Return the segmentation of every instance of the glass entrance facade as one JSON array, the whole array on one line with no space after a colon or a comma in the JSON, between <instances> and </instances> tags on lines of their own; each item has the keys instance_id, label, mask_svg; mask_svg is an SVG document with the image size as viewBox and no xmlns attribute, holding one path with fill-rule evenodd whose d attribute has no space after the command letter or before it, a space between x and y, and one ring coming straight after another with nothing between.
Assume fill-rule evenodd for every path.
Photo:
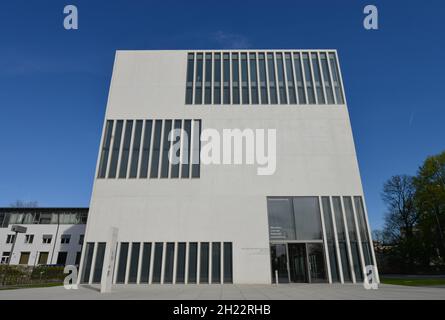
<instances>
[{"instance_id":1,"label":"glass entrance facade","mask_svg":"<svg viewBox=\"0 0 445 320\"><path fill-rule=\"evenodd\" d=\"M364 274L363 266L375 264L369 241L370 237L361 196L335 196L331 197L325 196L319 197L315 196L293 197L267 197L272 282L287 283L291 282L300 283L335 282L363 282Z\"/></svg>"}]
</instances>

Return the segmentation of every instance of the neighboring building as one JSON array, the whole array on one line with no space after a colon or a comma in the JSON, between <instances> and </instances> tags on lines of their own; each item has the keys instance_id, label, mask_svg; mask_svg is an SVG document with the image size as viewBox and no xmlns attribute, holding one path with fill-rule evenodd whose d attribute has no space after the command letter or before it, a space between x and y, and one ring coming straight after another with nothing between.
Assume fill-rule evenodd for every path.
<instances>
[{"instance_id":1,"label":"neighboring building","mask_svg":"<svg viewBox=\"0 0 445 320\"><path fill-rule=\"evenodd\" d=\"M10 264L14 265L18 264L31 266L51 264L66 265L78 265L80 260L81 253L88 213L88 208L0 208L0 245L1 263L6 264L10 258ZM19 225L27 228L26 233L18 233L13 252L11 258L11 252L15 238L15 232L11 231L12 225Z\"/></svg>"},{"instance_id":2,"label":"neighboring building","mask_svg":"<svg viewBox=\"0 0 445 320\"><path fill-rule=\"evenodd\" d=\"M350 123L336 50L289 50L148 51L120 51L116 54L95 177L80 273L81 283L100 283L111 226L118 228L118 239L113 279L115 283L272 283L278 278L280 282L358 282L364 279L364 265L376 265ZM222 135L224 129L276 129L276 171L271 175L259 175L255 164L202 164L199 155L206 141L199 139L206 129L214 129ZM171 142L168 135L172 128L182 129L181 136ZM181 164L170 163L168 155L173 152L181 157ZM182 147L170 152L170 146L179 141Z\"/></svg>"}]
</instances>

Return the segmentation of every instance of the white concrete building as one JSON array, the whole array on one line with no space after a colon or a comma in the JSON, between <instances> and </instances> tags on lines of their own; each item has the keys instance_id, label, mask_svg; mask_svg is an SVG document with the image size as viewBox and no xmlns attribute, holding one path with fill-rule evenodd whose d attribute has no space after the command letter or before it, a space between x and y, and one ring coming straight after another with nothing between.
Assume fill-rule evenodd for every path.
<instances>
[{"instance_id":1,"label":"white concrete building","mask_svg":"<svg viewBox=\"0 0 445 320\"><path fill-rule=\"evenodd\" d=\"M82 283L100 282L110 227L118 228L117 248L111 248L116 254L113 283L248 283L297 282L358 282L364 279L364 265L375 265L375 260L351 128L336 50L255 50L179 51L120 51L116 53L86 232L86 245L83 253L80 273ZM276 140L266 134L267 153L271 156L268 164L204 164L199 155L208 143L204 137L212 128L222 135L225 129L245 129L244 141L251 139L248 130L276 130ZM181 137L170 142L168 135L172 128L181 129ZM260 175L258 168L275 167L271 175ZM181 164L170 163L168 154L175 154L181 158ZM255 147L261 142L258 135L254 135ZM258 160L258 150L248 154ZM253 146L245 141L243 152ZM179 152L170 146L181 145Z\"/></svg>"},{"instance_id":2,"label":"white concrete building","mask_svg":"<svg viewBox=\"0 0 445 320\"><path fill-rule=\"evenodd\" d=\"M0 263L6 264L10 258L10 265L15 265L19 264L32 266L39 265L79 265L86 224L88 213L88 208L0 208L0 251L1 257ZM15 225L19 225L26 228L26 233L15 233L10 229Z\"/></svg>"}]
</instances>

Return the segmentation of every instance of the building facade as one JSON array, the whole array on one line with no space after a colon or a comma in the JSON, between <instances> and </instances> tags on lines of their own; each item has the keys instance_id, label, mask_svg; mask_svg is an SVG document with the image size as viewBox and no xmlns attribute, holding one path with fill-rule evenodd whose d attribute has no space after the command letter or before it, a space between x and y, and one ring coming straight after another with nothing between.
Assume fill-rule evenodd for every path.
<instances>
[{"instance_id":1,"label":"building facade","mask_svg":"<svg viewBox=\"0 0 445 320\"><path fill-rule=\"evenodd\" d=\"M85 228L88 214L88 208L0 208L0 244L1 264L7 264L10 259L10 265L26 265L30 266L43 265L79 265L85 232ZM16 233L10 229L15 225L26 227L26 233Z\"/></svg>"},{"instance_id":2,"label":"building facade","mask_svg":"<svg viewBox=\"0 0 445 320\"><path fill-rule=\"evenodd\" d=\"M353 138L336 50L251 50L179 51L117 51L115 59L93 189L80 273L81 283L100 283L111 227L118 229L117 246L110 249L115 255L113 283L193 283L206 284L232 283L261 284L277 282L361 282L364 278L364 266L376 265ZM204 152L215 161L203 161ZM236 142L235 130L242 135ZM241 161L234 160L241 151ZM210 141L214 148L209 156Z\"/></svg>"}]
</instances>

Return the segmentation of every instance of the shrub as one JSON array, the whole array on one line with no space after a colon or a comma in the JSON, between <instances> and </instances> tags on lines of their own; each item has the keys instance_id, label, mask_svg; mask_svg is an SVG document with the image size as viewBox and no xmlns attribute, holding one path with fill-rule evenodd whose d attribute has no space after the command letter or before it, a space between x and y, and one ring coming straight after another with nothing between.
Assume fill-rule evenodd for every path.
<instances>
[{"instance_id":1,"label":"shrub","mask_svg":"<svg viewBox=\"0 0 445 320\"><path fill-rule=\"evenodd\" d=\"M56 282L62 282L65 276L67 276L63 273L64 267L62 266L37 266L33 267L17 265L0 265L0 285L12 285L37 283Z\"/></svg>"}]
</instances>

